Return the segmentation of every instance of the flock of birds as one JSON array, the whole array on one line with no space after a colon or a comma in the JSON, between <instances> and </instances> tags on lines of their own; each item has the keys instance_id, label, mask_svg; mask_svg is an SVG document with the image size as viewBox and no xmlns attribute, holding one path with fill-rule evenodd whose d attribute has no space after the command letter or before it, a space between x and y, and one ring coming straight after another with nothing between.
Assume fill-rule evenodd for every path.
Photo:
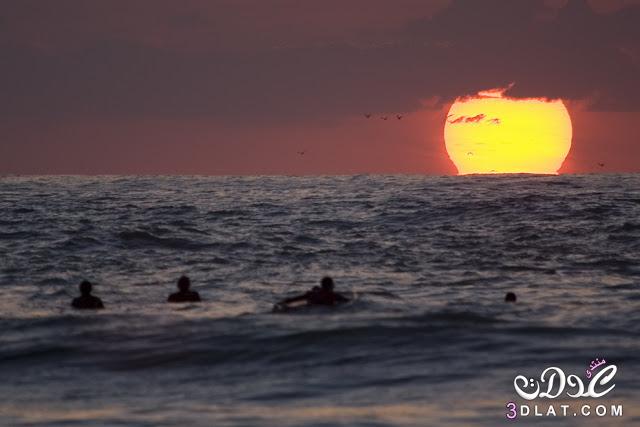
<instances>
[{"instance_id":1,"label":"flock of birds","mask_svg":"<svg viewBox=\"0 0 640 427\"><path fill-rule=\"evenodd\" d=\"M364 116L366 119L370 119L374 116L370 113L365 113ZM389 116L385 115L379 117L381 120L386 121L389 119ZM398 120L402 120L404 116L401 114L396 114L395 117ZM306 154L306 150L302 150L297 152L298 155L303 156ZM600 162L596 164L601 168L605 168L605 163ZM474 154L473 152L469 151L468 153L467 151L467 156L473 156ZM492 170L491 172L496 172Z\"/></svg>"},{"instance_id":2,"label":"flock of birds","mask_svg":"<svg viewBox=\"0 0 640 427\"><path fill-rule=\"evenodd\" d=\"M397 120L402 120L404 116L401 114L396 114L395 116ZM368 119L372 118L372 114L370 113L365 113L364 116L367 120ZM380 116L380 119L386 121L389 119L389 116L383 115L385 116Z\"/></svg>"},{"instance_id":3,"label":"flock of birds","mask_svg":"<svg viewBox=\"0 0 640 427\"><path fill-rule=\"evenodd\" d=\"M386 115L383 115L378 118L384 121L388 121L390 117L390 116ZM395 118L399 121L403 119L405 117L401 114L395 114ZM302 156L303 156L308 152L305 150L300 150L302 151L297 151L297 155ZM374 116L370 113L365 113L364 116L366 119L370 119Z\"/></svg>"}]
</instances>

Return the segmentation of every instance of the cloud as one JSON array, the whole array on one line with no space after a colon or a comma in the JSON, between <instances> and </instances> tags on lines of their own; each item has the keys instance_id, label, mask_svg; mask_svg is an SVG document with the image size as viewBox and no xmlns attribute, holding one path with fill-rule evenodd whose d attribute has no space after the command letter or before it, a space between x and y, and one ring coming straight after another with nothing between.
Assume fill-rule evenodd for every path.
<instances>
[{"instance_id":1,"label":"cloud","mask_svg":"<svg viewBox=\"0 0 640 427\"><path fill-rule=\"evenodd\" d=\"M487 116L483 114L479 114L471 117L461 116L456 118L452 120L448 120L449 124L455 125L467 123L478 123L485 122L492 125L500 125L500 119L496 118L495 119L485 120ZM454 114L448 114L447 119L454 116Z\"/></svg>"},{"instance_id":2,"label":"cloud","mask_svg":"<svg viewBox=\"0 0 640 427\"><path fill-rule=\"evenodd\" d=\"M185 7L184 13L159 17L152 1L136 3L140 10L150 9L154 18L140 18L140 26L121 34L116 31L121 13L108 2L76 2L65 0L62 4L75 13L56 13L56 28L77 28L77 33L69 33L83 43L72 43L69 36L54 38L60 45L33 43L27 25L4 25L1 29L4 41L0 44L3 66L0 70L0 116L43 116L210 117L228 122L287 121L341 117L387 111L409 112L424 108L423 99L438 99L441 104L492 87L503 87L515 83L505 94L513 97L558 98L589 101L590 109L602 111L640 111L640 69L633 55L640 47L640 6L632 5L610 14L596 14L583 0L571 0L560 10L550 9L543 0L455 0L429 17L402 24L349 28L345 22L337 22L330 41L318 39L320 31L306 35L302 25L288 33L278 29L282 26L254 23L255 28L242 28L251 37L232 32L226 21L238 21L238 10L222 7L230 2L211 3L212 16L197 16L205 10ZM277 9L262 8L265 22L276 22ZM385 21L384 8L374 1L379 14L378 21ZM297 13L316 16L300 5ZM260 38L278 42L279 46L258 42ZM66 21L72 18L83 24L78 28ZM110 16L110 25L104 24L102 16ZM176 45L165 41L180 40Z\"/></svg>"},{"instance_id":3,"label":"cloud","mask_svg":"<svg viewBox=\"0 0 640 427\"><path fill-rule=\"evenodd\" d=\"M467 123L478 123L482 121L485 117L485 115L483 114L478 114L478 115L471 117L466 118L465 121Z\"/></svg>"},{"instance_id":4,"label":"cloud","mask_svg":"<svg viewBox=\"0 0 640 427\"><path fill-rule=\"evenodd\" d=\"M474 123L479 123L481 122L486 118L485 114L480 114L471 117L461 116L455 119L449 121L450 124ZM449 117L454 115L450 115L447 117Z\"/></svg>"}]
</instances>

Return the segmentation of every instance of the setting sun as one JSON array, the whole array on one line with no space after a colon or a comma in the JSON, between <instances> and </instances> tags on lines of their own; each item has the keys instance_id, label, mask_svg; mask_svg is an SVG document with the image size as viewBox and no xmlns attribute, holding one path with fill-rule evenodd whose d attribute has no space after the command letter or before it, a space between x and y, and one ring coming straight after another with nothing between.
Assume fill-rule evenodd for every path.
<instances>
[{"instance_id":1,"label":"setting sun","mask_svg":"<svg viewBox=\"0 0 640 427\"><path fill-rule=\"evenodd\" d=\"M458 99L451 107L447 116L444 131L446 147L449 156L457 168L459 174L488 173L522 173L555 174L561 166L571 147L572 131L571 118L562 100L532 99L516 99L503 96L504 89L481 92L476 96Z\"/></svg>"}]
</instances>

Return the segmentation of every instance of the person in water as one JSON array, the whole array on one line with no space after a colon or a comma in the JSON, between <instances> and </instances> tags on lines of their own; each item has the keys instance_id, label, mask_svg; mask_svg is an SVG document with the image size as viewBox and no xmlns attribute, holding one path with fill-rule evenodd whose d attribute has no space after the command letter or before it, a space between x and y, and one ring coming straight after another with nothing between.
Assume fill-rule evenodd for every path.
<instances>
[{"instance_id":1,"label":"person in water","mask_svg":"<svg viewBox=\"0 0 640 427\"><path fill-rule=\"evenodd\" d=\"M183 276L178 279L177 286L180 291L172 294L168 297L168 302L174 303L193 302L200 302L201 300L198 292L192 291L190 289L191 284L190 280L187 276Z\"/></svg>"},{"instance_id":2,"label":"person in water","mask_svg":"<svg viewBox=\"0 0 640 427\"><path fill-rule=\"evenodd\" d=\"M85 280L80 284L79 289L81 293L81 296L74 299L71 304L73 308L78 309L103 309L104 306L100 298L91 295L92 285L89 281Z\"/></svg>"},{"instance_id":3,"label":"person in water","mask_svg":"<svg viewBox=\"0 0 640 427\"><path fill-rule=\"evenodd\" d=\"M517 300L516 294L512 292L508 292L505 296L505 302L511 302L515 303Z\"/></svg>"},{"instance_id":4,"label":"person in water","mask_svg":"<svg viewBox=\"0 0 640 427\"><path fill-rule=\"evenodd\" d=\"M300 301L306 301L308 305L324 305L331 306L340 303L349 301L349 299L342 295L334 291L334 283L332 278L328 277L324 277L321 282L321 287L315 286L309 291L302 295L284 300L279 304L284 305Z\"/></svg>"}]
</instances>

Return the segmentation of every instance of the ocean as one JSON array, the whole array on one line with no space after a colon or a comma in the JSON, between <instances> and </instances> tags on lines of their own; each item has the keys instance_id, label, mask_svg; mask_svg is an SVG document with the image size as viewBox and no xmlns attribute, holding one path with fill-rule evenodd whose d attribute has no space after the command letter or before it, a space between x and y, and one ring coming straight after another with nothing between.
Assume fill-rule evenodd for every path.
<instances>
[{"instance_id":1,"label":"ocean","mask_svg":"<svg viewBox=\"0 0 640 427\"><path fill-rule=\"evenodd\" d=\"M0 426L356 426L509 425L509 401L517 405L517 423L531 425L640 425L640 175L545 176L517 175L442 177L408 176L272 177L101 176L5 176L0 180ZM602 397L521 398L513 385L517 376L540 379L543 370L553 366L588 383L585 373L596 357L615 367L614 388ZM325 274L334 278L337 289L353 299L338 307L311 308L272 314L273 303L316 286ZM74 311L69 305L83 279L90 280L107 309L97 312ZM204 300L199 304L167 304L165 300L185 273ZM596 405L624 407L623 416L595 414ZM551 404L558 413L561 404L570 405L568 416L546 414ZM504 303L506 291L518 294L516 304ZM523 416L523 404L532 412Z\"/></svg>"}]
</instances>

